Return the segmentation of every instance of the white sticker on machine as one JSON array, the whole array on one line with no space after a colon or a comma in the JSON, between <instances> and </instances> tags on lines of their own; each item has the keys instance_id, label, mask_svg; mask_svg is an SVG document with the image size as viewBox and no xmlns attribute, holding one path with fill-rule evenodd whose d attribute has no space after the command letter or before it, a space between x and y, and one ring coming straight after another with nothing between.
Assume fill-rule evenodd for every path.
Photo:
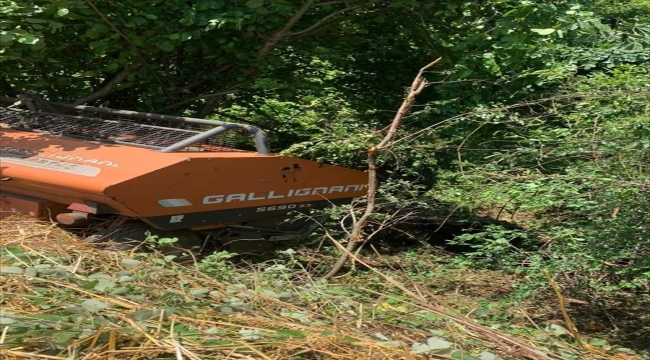
<instances>
[{"instance_id":1,"label":"white sticker on machine","mask_svg":"<svg viewBox=\"0 0 650 360\"><path fill-rule=\"evenodd\" d=\"M181 223L183 221L184 217L184 215L174 215L170 217L170 223Z\"/></svg>"},{"instance_id":2,"label":"white sticker on machine","mask_svg":"<svg viewBox=\"0 0 650 360\"><path fill-rule=\"evenodd\" d=\"M192 205L192 203L185 199L181 198L177 199L166 199L158 200L158 204L162 206L167 208L172 207L177 207L188 206Z\"/></svg>"},{"instance_id":3,"label":"white sticker on machine","mask_svg":"<svg viewBox=\"0 0 650 360\"><path fill-rule=\"evenodd\" d=\"M101 172L100 168L92 166L72 163L35 157L23 157L16 154L2 152L4 153L0 153L0 162L20 165L65 173L90 177L96 177Z\"/></svg>"}]
</instances>

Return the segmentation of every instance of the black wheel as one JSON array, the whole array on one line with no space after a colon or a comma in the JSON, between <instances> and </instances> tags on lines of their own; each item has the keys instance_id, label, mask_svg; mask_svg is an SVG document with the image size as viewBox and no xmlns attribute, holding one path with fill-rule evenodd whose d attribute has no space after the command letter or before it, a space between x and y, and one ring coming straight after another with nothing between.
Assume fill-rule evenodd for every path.
<instances>
[{"instance_id":1,"label":"black wheel","mask_svg":"<svg viewBox=\"0 0 650 360\"><path fill-rule=\"evenodd\" d=\"M187 230L176 230L168 231L155 229L144 223L140 222L133 222L100 230L96 233L85 238L85 241L91 243L111 243L110 249L125 251L130 250L139 245L144 243L147 239L149 235L154 235L160 238L176 238L179 240L172 246L162 246L157 249L165 254L180 254L184 250L188 250L201 245L201 240L197 233Z\"/></svg>"}]
</instances>

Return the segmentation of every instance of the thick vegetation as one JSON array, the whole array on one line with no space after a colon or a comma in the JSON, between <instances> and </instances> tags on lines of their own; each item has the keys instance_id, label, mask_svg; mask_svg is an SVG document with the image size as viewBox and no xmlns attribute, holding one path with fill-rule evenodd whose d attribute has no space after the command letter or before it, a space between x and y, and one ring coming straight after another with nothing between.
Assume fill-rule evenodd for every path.
<instances>
[{"instance_id":1,"label":"thick vegetation","mask_svg":"<svg viewBox=\"0 0 650 360\"><path fill-rule=\"evenodd\" d=\"M550 276L568 296L593 304L609 330L620 326L608 299L632 298L639 303L647 302L650 290L650 2L646 0L551 1L501 0L477 1L356 0L346 1L226 0L123 2L80 0L33 1L0 1L0 95L12 96L34 90L49 100L249 122L268 130L276 151L357 168L365 168L366 149L382 137L417 70L439 56L443 59L425 74L429 84L385 151L380 154L381 202L376 224L410 213L413 218L442 219L449 215L468 230L434 243L463 250L449 260L456 266L513 274L514 289L508 298L512 304L548 294ZM486 227L472 224L477 215L498 220ZM445 224L426 227L435 239ZM648 332L640 326L631 338ZM421 229L411 234L421 237Z\"/></svg>"},{"instance_id":2,"label":"thick vegetation","mask_svg":"<svg viewBox=\"0 0 650 360\"><path fill-rule=\"evenodd\" d=\"M477 360L557 359L628 360L637 359L632 350L598 337L581 337L582 347L568 341L569 332L554 316L545 320L536 300L516 304L500 301L510 290L513 276L494 271L471 271L456 267L428 250L384 258L388 267L405 266L406 272L373 269L342 281L328 282L314 276L327 258L323 254L305 249L278 251L272 260L254 263L225 261L235 255L218 251L197 261L187 257L183 260L158 253L102 251L47 223L17 217L0 222L3 243L0 291L2 336L0 340L0 353L3 359L282 359L450 359ZM162 243L164 239L150 238L149 244Z\"/></svg>"}]
</instances>

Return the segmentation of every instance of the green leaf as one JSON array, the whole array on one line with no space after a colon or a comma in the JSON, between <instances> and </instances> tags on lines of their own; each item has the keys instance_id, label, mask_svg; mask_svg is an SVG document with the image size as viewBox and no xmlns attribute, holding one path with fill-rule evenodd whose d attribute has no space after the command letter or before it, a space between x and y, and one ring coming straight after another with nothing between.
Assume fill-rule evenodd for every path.
<instances>
[{"instance_id":1,"label":"green leaf","mask_svg":"<svg viewBox=\"0 0 650 360\"><path fill-rule=\"evenodd\" d=\"M141 263L141 261L133 259L127 258L123 258L121 261L121 266L128 269L133 269L140 265Z\"/></svg>"},{"instance_id":2,"label":"green leaf","mask_svg":"<svg viewBox=\"0 0 650 360\"><path fill-rule=\"evenodd\" d=\"M12 255L17 256L23 254L25 254L25 252L22 248L9 246L11 247L7 247L3 248L3 250Z\"/></svg>"},{"instance_id":3,"label":"green leaf","mask_svg":"<svg viewBox=\"0 0 650 360\"><path fill-rule=\"evenodd\" d=\"M258 8L263 6L264 4L264 0L250 0L246 2L246 6L250 8Z\"/></svg>"},{"instance_id":4,"label":"green leaf","mask_svg":"<svg viewBox=\"0 0 650 360\"><path fill-rule=\"evenodd\" d=\"M109 280L103 279L99 279L95 285L94 290L101 292L115 287L116 285L115 283Z\"/></svg>"},{"instance_id":5,"label":"green leaf","mask_svg":"<svg viewBox=\"0 0 650 360\"><path fill-rule=\"evenodd\" d=\"M478 355L480 360L495 360L497 359L497 355L493 353L486 351L485 351Z\"/></svg>"},{"instance_id":6,"label":"green leaf","mask_svg":"<svg viewBox=\"0 0 650 360\"><path fill-rule=\"evenodd\" d=\"M471 355L461 351L454 351L451 355L452 358L458 360L482 360L482 359Z\"/></svg>"},{"instance_id":7,"label":"green leaf","mask_svg":"<svg viewBox=\"0 0 650 360\"><path fill-rule=\"evenodd\" d=\"M213 335L219 335L224 334L224 330L217 327L211 327L202 331L204 332L202 333Z\"/></svg>"},{"instance_id":8,"label":"green leaf","mask_svg":"<svg viewBox=\"0 0 650 360\"><path fill-rule=\"evenodd\" d=\"M42 19L31 18L28 18L24 19L25 22L39 24L47 23L49 21Z\"/></svg>"},{"instance_id":9,"label":"green leaf","mask_svg":"<svg viewBox=\"0 0 650 360\"><path fill-rule=\"evenodd\" d=\"M79 285L80 287L87 290L91 290L95 288L95 287L99 282L99 280L91 280L93 281L88 281L84 282Z\"/></svg>"},{"instance_id":10,"label":"green leaf","mask_svg":"<svg viewBox=\"0 0 650 360\"><path fill-rule=\"evenodd\" d=\"M242 340L256 340L261 338L261 331L257 329L242 329L238 331L240 335Z\"/></svg>"},{"instance_id":11,"label":"green leaf","mask_svg":"<svg viewBox=\"0 0 650 360\"><path fill-rule=\"evenodd\" d=\"M189 292L192 295L196 297L205 297L210 291L209 289L201 288L196 288L194 289L190 289Z\"/></svg>"},{"instance_id":12,"label":"green leaf","mask_svg":"<svg viewBox=\"0 0 650 360\"><path fill-rule=\"evenodd\" d=\"M607 345L607 340L603 339L595 338L591 339L589 341L590 346L591 345L598 346L602 346Z\"/></svg>"},{"instance_id":13,"label":"green leaf","mask_svg":"<svg viewBox=\"0 0 650 360\"><path fill-rule=\"evenodd\" d=\"M135 17L130 17L130 20L134 23L139 25L143 25L147 23L147 21L145 18L137 16L133 16Z\"/></svg>"},{"instance_id":14,"label":"green leaf","mask_svg":"<svg viewBox=\"0 0 650 360\"><path fill-rule=\"evenodd\" d=\"M73 331L70 330L66 331L56 331L53 337L54 342L57 343L65 343L79 335L80 335L80 331Z\"/></svg>"},{"instance_id":15,"label":"green leaf","mask_svg":"<svg viewBox=\"0 0 650 360\"><path fill-rule=\"evenodd\" d=\"M112 278L112 276L108 274L104 273L93 273L88 276L88 279L100 279L111 280Z\"/></svg>"},{"instance_id":16,"label":"green leaf","mask_svg":"<svg viewBox=\"0 0 650 360\"><path fill-rule=\"evenodd\" d=\"M374 336L381 340L386 341L390 341L390 339L384 335L378 332L374 334Z\"/></svg>"},{"instance_id":17,"label":"green leaf","mask_svg":"<svg viewBox=\"0 0 650 360\"><path fill-rule=\"evenodd\" d=\"M259 292L259 295L262 296L266 297L277 298L278 294L272 291L268 290L263 290Z\"/></svg>"},{"instance_id":18,"label":"green leaf","mask_svg":"<svg viewBox=\"0 0 650 360\"><path fill-rule=\"evenodd\" d=\"M418 343L414 343L411 347L411 353L414 354L425 354L431 351L431 350L426 344Z\"/></svg>"},{"instance_id":19,"label":"green leaf","mask_svg":"<svg viewBox=\"0 0 650 360\"><path fill-rule=\"evenodd\" d=\"M430 337L427 341L427 345L430 349L434 350L441 349L451 348L453 344L450 342L442 338L438 337Z\"/></svg>"},{"instance_id":20,"label":"green leaf","mask_svg":"<svg viewBox=\"0 0 650 360\"><path fill-rule=\"evenodd\" d=\"M0 268L0 273L3 274L19 274L23 273L23 269L19 267L13 266L8 266L10 267L6 267Z\"/></svg>"},{"instance_id":21,"label":"green leaf","mask_svg":"<svg viewBox=\"0 0 650 360\"><path fill-rule=\"evenodd\" d=\"M113 288L109 293L112 295L123 295L127 294L131 292L131 289L127 287L115 287L117 288Z\"/></svg>"},{"instance_id":22,"label":"green leaf","mask_svg":"<svg viewBox=\"0 0 650 360\"><path fill-rule=\"evenodd\" d=\"M436 336L434 336L427 339L427 344L417 343L413 344L410 351L414 354L423 354L428 353L434 351L439 351L445 349L451 349L454 344L444 339Z\"/></svg>"},{"instance_id":23,"label":"green leaf","mask_svg":"<svg viewBox=\"0 0 650 360\"><path fill-rule=\"evenodd\" d=\"M160 310L154 311L147 309L141 309L129 314L129 317L137 321L145 321L157 318L160 316Z\"/></svg>"},{"instance_id":24,"label":"green leaf","mask_svg":"<svg viewBox=\"0 0 650 360\"><path fill-rule=\"evenodd\" d=\"M295 296L291 293L287 292L283 292L279 294L278 293L277 299L281 301L288 301Z\"/></svg>"},{"instance_id":25,"label":"green leaf","mask_svg":"<svg viewBox=\"0 0 650 360\"><path fill-rule=\"evenodd\" d=\"M86 310L92 313L95 313L101 311L110 307L110 304L107 303L102 301L91 299L90 300L86 300L82 302L81 306Z\"/></svg>"},{"instance_id":26,"label":"green leaf","mask_svg":"<svg viewBox=\"0 0 650 360\"><path fill-rule=\"evenodd\" d=\"M440 315L433 313L429 311L423 310L419 310L421 311L417 311L416 314L426 320L431 321L435 321L440 319L441 317Z\"/></svg>"},{"instance_id":27,"label":"green leaf","mask_svg":"<svg viewBox=\"0 0 650 360\"><path fill-rule=\"evenodd\" d=\"M297 338L301 339L307 337L307 334L303 332L295 330L283 329L276 331L276 337L281 338Z\"/></svg>"},{"instance_id":28,"label":"green leaf","mask_svg":"<svg viewBox=\"0 0 650 360\"><path fill-rule=\"evenodd\" d=\"M31 35L20 35L17 41L20 43L31 45L33 45L39 42L40 39L38 37Z\"/></svg>"},{"instance_id":29,"label":"green leaf","mask_svg":"<svg viewBox=\"0 0 650 360\"><path fill-rule=\"evenodd\" d=\"M546 28L544 29L531 29L531 31L536 33L540 35L549 35L555 32L557 30L550 28Z\"/></svg>"},{"instance_id":30,"label":"green leaf","mask_svg":"<svg viewBox=\"0 0 650 360\"><path fill-rule=\"evenodd\" d=\"M169 51L167 52L174 50L174 46L171 42L167 41L163 41L159 43L158 42L157 46L164 51Z\"/></svg>"},{"instance_id":31,"label":"green leaf","mask_svg":"<svg viewBox=\"0 0 650 360\"><path fill-rule=\"evenodd\" d=\"M62 8L58 10L57 13L58 16L62 16L61 17L66 15L69 14L69 10L65 8Z\"/></svg>"},{"instance_id":32,"label":"green leaf","mask_svg":"<svg viewBox=\"0 0 650 360\"><path fill-rule=\"evenodd\" d=\"M218 309L221 313L226 314L231 314L235 312L235 311L232 307L226 306L222 306L218 307Z\"/></svg>"},{"instance_id":33,"label":"green leaf","mask_svg":"<svg viewBox=\"0 0 650 360\"><path fill-rule=\"evenodd\" d=\"M15 35L7 33L3 33L1 34L0 35L0 42L9 42L13 41L15 37L13 36Z\"/></svg>"},{"instance_id":34,"label":"green leaf","mask_svg":"<svg viewBox=\"0 0 650 360\"><path fill-rule=\"evenodd\" d=\"M0 317L0 325L6 326L4 325L10 325L18 321L12 318L6 317Z\"/></svg>"}]
</instances>

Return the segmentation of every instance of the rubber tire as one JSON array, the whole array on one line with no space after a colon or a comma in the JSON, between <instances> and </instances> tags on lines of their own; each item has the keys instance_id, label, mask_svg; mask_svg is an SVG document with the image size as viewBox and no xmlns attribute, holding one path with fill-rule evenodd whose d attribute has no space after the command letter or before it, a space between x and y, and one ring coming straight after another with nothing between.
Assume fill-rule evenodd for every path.
<instances>
[{"instance_id":1,"label":"rubber tire","mask_svg":"<svg viewBox=\"0 0 650 360\"><path fill-rule=\"evenodd\" d=\"M168 231L155 229L144 223L140 222L132 222L118 226L106 228L101 230L96 233L85 238L85 241L89 243L107 243L111 242L110 249L121 251L128 251L143 243L147 238L149 234L158 236L158 238L176 238L179 240L172 246L164 246L157 249L166 254L174 254L181 253L185 250L190 250L192 247L201 245L201 240L197 233L187 230L176 230Z\"/></svg>"}]
</instances>

